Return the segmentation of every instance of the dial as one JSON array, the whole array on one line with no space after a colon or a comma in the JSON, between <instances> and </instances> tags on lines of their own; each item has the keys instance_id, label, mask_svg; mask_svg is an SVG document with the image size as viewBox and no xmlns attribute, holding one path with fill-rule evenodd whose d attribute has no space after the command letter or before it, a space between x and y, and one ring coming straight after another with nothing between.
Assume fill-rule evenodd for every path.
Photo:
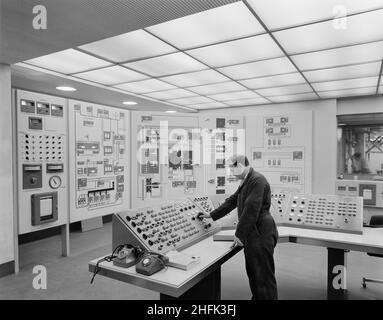
<instances>
[{"instance_id":1,"label":"dial","mask_svg":"<svg viewBox=\"0 0 383 320\"><path fill-rule=\"evenodd\" d=\"M60 176L52 176L49 180L49 184L52 189L56 189L60 187L62 183L62 180Z\"/></svg>"}]
</instances>

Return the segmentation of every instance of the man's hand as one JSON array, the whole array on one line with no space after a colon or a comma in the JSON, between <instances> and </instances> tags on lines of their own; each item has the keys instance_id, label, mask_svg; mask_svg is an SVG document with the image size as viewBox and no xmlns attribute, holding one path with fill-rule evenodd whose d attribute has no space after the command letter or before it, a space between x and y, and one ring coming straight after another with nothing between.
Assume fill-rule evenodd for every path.
<instances>
[{"instance_id":1,"label":"man's hand","mask_svg":"<svg viewBox=\"0 0 383 320\"><path fill-rule=\"evenodd\" d=\"M202 213L204 212L199 212L197 215L197 219L202 220L204 218L211 218L210 214Z\"/></svg>"},{"instance_id":2,"label":"man's hand","mask_svg":"<svg viewBox=\"0 0 383 320\"><path fill-rule=\"evenodd\" d=\"M234 236L234 238L233 242L231 246L231 248L234 248L238 246L242 246L240 247L244 246L242 242L238 237Z\"/></svg>"}]
</instances>

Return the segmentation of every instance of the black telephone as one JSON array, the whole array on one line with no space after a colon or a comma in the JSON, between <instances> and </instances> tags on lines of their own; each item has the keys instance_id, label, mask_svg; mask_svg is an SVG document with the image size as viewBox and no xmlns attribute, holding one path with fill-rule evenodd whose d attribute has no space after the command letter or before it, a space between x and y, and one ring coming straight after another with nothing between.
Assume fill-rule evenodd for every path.
<instances>
[{"instance_id":1,"label":"black telephone","mask_svg":"<svg viewBox=\"0 0 383 320\"><path fill-rule=\"evenodd\" d=\"M143 253L143 250L139 247L134 246L129 244L125 244L127 245L124 245L118 249L116 255L118 255L113 258L113 264L120 267L127 268L136 264Z\"/></svg>"},{"instance_id":2,"label":"black telephone","mask_svg":"<svg viewBox=\"0 0 383 320\"><path fill-rule=\"evenodd\" d=\"M148 276L153 274L167 267L168 261L169 263L169 258L166 256L155 252L147 251L149 252L145 252L141 257L140 260L136 265L136 272L141 274L148 275Z\"/></svg>"}]
</instances>

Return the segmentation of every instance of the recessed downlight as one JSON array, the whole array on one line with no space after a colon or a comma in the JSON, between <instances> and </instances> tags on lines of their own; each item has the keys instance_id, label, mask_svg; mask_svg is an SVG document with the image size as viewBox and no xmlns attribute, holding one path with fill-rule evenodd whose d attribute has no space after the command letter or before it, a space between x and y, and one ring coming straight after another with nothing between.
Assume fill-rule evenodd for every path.
<instances>
[{"instance_id":1,"label":"recessed downlight","mask_svg":"<svg viewBox=\"0 0 383 320\"><path fill-rule=\"evenodd\" d=\"M137 102L133 101L124 101L123 104L126 105L137 105Z\"/></svg>"},{"instance_id":2,"label":"recessed downlight","mask_svg":"<svg viewBox=\"0 0 383 320\"><path fill-rule=\"evenodd\" d=\"M66 86L60 86L56 87L57 90L71 92L77 91L77 89L72 87Z\"/></svg>"}]
</instances>

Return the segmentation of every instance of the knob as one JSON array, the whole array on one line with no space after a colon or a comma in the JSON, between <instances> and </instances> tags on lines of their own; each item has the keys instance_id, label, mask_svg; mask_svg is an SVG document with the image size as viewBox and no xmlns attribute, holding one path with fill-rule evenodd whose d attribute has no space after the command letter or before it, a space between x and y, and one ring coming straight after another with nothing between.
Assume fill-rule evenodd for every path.
<instances>
[{"instance_id":1,"label":"knob","mask_svg":"<svg viewBox=\"0 0 383 320\"><path fill-rule=\"evenodd\" d=\"M30 179L30 182L31 184L35 184L37 181L38 180L37 177L32 176Z\"/></svg>"}]
</instances>

